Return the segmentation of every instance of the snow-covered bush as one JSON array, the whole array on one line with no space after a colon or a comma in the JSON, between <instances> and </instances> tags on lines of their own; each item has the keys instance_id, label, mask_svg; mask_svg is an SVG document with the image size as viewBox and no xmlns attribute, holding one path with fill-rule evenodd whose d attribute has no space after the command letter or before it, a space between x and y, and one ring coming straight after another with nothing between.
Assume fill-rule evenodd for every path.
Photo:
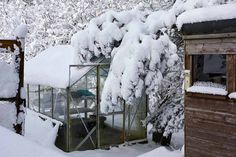
<instances>
[{"instance_id":1,"label":"snow-covered bush","mask_svg":"<svg viewBox=\"0 0 236 157\"><path fill-rule=\"evenodd\" d=\"M154 127L157 128L160 126L165 128L167 124L161 125L158 123L173 123L175 117L181 124L178 128L182 128L183 124L183 101L181 96L182 94L182 80L181 75L183 66L182 64L183 60L178 57L176 45L171 41L169 36L174 36L174 29L170 28L174 25L176 18L172 11L163 11L151 13L135 9L128 11L118 12L110 11L92 20L84 30L79 32L73 36L71 44L75 47L78 54L78 63L89 62L92 57L103 55L107 57L111 57L112 61L108 77L105 83L101 100L102 112L107 112L115 107L118 103L118 98L123 98L129 104L133 104L132 101L136 98L141 97L144 92L149 95L150 99L156 110L152 112L150 112L152 116L148 118L147 122L153 122L153 117L159 117ZM166 104L157 105L164 99ZM167 134L177 130L172 129ZM171 117L164 122L164 119L168 117ZM176 97L176 101L173 101L173 97ZM158 101L152 101L159 97ZM175 111L170 110L172 107ZM168 97L163 97L168 95ZM182 112L177 111L182 110Z\"/></svg>"},{"instance_id":2,"label":"snow-covered bush","mask_svg":"<svg viewBox=\"0 0 236 157\"><path fill-rule=\"evenodd\" d=\"M184 57L183 46L182 38L175 32L173 32L174 36L170 34L171 37L175 44L177 45L178 49L177 53L179 57L179 58L175 65L171 67L164 72L163 75L163 80L158 91L154 93L150 96L149 114L145 121L146 123L150 123L154 126L153 127L150 132L150 133L155 132L163 133L163 136L168 136L177 131L183 128L184 122L184 103L183 96L184 98L183 85L183 61Z\"/></svg>"}]
</instances>

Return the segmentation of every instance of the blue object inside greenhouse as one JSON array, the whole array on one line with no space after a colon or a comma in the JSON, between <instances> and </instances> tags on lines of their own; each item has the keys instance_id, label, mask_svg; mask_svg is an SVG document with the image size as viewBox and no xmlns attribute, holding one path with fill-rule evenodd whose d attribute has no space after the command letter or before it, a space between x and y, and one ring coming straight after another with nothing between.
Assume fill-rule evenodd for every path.
<instances>
[{"instance_id":1,"label":"blue object inside greenhouse","mask_svg":"<svg viewBox=\"0 0 236 157\"><path fill-rule=\"evenodd\" d=\"M71 93L74 98L77 97L85 97L83 96L88 97L94 97L95 95L91 92L88 90L76 90L78 91L71 92Z\"/></svg>"}]
</instances>

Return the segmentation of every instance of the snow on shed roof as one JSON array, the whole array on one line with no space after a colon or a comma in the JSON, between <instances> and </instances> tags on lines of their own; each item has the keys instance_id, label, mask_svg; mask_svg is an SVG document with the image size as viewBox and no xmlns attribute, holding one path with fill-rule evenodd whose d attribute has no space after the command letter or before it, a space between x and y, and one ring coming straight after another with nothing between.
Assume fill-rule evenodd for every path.
<instances>
[{"instance_id":1,"label":"snow on shed roof","mask_svg":"<svg viewBox=\"0 0 236 157\"><path fill-rule=\"evenodd\" d=\"M69 86L69 65L73 65L76 64L74 59L76 54L75 55L74 49L72 46L68 45L57 45L59 46L51 47L42 52L38 55L25 63L25 84L43 85L52 87L57 88L65 88ZM78 80L81 77L89 71L91 67L84 67L80 69L74 68L73 67L71 74L71 82Z\"/></svg>"},{"instance_id":2,"label":"snow on shed roof","mask_svg":"<svg viewBox=\"0 0 236 157\"><path fill-rule=\"evenodd\" d=\"M178 29L181 29L184 23L185 24L189 24L201 22L212 21L224 20L228 19L232 19L236 18L236 3L231 3L233 4L228 4L222 5L212 6L201 8L190 10L185 12L180 15L177 19L176 26L177 24Z\"/></svg>"}]
</instances>

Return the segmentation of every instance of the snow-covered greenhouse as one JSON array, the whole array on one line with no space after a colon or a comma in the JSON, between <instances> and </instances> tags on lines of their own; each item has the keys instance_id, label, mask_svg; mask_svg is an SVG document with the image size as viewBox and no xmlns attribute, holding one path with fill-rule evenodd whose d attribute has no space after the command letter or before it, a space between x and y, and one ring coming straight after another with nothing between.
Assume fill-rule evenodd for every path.
<instances>
[{"instance_id":1,"label":"snow-covered greenhouse","mask_svg":"<svg viewBox=\"0 0 236 157\"><path fill-rule=\"evenodd\" d=\"M146 141L146 128L142 125L141 120L145 119L147 112L147 99L144 93L143 97L135 100L136 105L126 105L125 100L120 100L118 107L107 113L100 113L100 102L102 90L109 71L110 64L110 60L102 56L100 57L93 58L91 63L85 64L75 65L75 58L76 58L73 47L69 45L60 45L58 46L52 47L42 52L34 58L25 63L25 82L27 85L27 107L30 109L57 120L62 122L63 124L59 129L58 136L56 140L56 145L60 148L66 151L81 150L85 150L99 148L105 148L127 142L142 142Z\"/></svg>"}]
</instances>

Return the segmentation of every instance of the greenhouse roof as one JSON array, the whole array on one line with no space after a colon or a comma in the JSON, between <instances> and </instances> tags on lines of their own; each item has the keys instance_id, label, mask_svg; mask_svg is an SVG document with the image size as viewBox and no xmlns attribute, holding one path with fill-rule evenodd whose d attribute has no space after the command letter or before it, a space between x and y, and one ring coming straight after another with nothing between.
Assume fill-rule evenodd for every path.
<instances>
[{"instance_id":1,"label":"greenhouse roof","mask_svg":"<svg viewBox=\"0 0 236 157\"><path fill-rule=\"evenodd\" d=\"M89 71L92 67L84 67L79 69L75 66L71 71L71 79L69 79L69 65L73 65L76 64L75 59L76 55L72 46L68 45L60 45L52 47L51 47L42 52L38 55L25 63L25 83L28 84L41 85L48 86L56 88L64 88L68 87L70 83L72 83L76 81Z\"/></svg>"}]
</instances>

